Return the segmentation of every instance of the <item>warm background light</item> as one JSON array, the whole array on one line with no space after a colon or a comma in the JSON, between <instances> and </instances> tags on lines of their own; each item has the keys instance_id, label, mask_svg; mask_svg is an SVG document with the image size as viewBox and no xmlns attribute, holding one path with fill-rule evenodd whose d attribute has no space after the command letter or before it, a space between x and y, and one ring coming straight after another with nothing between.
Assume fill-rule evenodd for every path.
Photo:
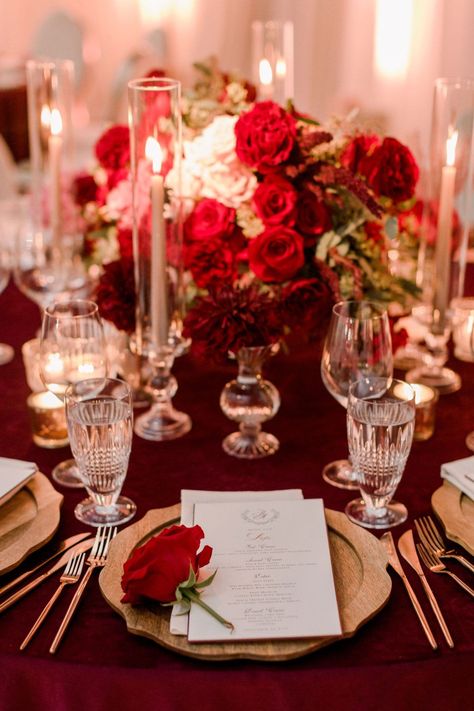
<instances>
[{"instance_id":1,"label":"warm background light","mask_svg":"<svg viewBox=\"0 0 474 711\"><path fill-rule=\"evenodd\" d=\"M403 79L406 74L410 60L412 40L413 10L413 0L377 0L376 5L375 28L375 71L381 77Z\"/></svg>"}]
</instances>

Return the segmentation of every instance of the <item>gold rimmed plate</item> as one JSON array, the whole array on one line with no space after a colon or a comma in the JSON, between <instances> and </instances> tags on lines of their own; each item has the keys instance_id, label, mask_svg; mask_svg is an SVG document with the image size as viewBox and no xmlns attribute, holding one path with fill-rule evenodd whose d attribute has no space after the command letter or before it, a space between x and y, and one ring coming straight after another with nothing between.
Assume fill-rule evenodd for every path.
<instances>
[{"instance_id":1,"label":"gold rimmed plate","mask_svg":"<svg viewBox=\"0 0 474 711\"><path fill-rule=\"evenodd\" d=\"M449 482L445 480L442 486L433 493L431 501L434 512L442 524L447 538L462 546L472 555L474 555L474 501L464 494L456 487Z\"/></svg>"},{"instance_id":2,"label":"gold rimmed plate","mask_svg":"<svg viewBox=\"0 0 474 711\"><path fill-rule=\"evenodd\" d=\"M282 661L303 656L331 643L354 635L358 628L374 616L387 602L391 589L391 580L386 570L387 558L383 545L373 535L349 522L343 513L326 509L330 549L343 635L336 637L312 638L289 640L278 640L200 643L196 644L190 643L185 636L172 635L169 630L170 608L158 606L133 606L119 602L123 594L120 584L123 570L123 565L134 549L164 528L179 522L180 505L164 509L151 510L139 521L119 533L111 544L106 565L100 575L99 582L103 596L113 609L125 619L128 629L131 633L148 637L164 647L187 656L215 661L233 659L251 659L267 661Z\"/></svg>"},{"instance_id":3,"label":"gold rimmed plate","mask_svg":"<svg viewBox=\"0 0 474 711\"><path fill-rule=\"evenodd\" d=\"M46 477L38 471L29 482L7 502L0 507L0 575L6 573L16 567L30 554L48 542L54 535L58 527L60 519L60 509L64 496L57 492Z\"/></svg>"}]
</instances>

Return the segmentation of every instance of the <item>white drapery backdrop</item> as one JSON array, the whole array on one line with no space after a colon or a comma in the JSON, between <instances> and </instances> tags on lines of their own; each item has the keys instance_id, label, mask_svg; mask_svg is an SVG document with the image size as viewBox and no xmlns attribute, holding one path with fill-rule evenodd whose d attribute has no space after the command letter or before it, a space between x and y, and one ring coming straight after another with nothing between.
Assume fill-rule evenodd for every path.
<instances>
[{"instance_id":1,"label":"white drapery backdrop","mask_svg":"<svg viewBox=\"0 0 474 711\"><path fill-rule=\"evenodd\" d=\"M237 70L246 75L250 74L251 22L256 19L290 20L294 23L295 43L295 99L297 107L323 120L333 112L341 113L356 105L371 118L378 118L387 130L409 144L424 163L429 132L433 83L437 76L474 76L474 44L471 39L474 26L474 2L470 0L34 0L0 3L0 47L2 52L26 57L30 51L36 30L48 14L59 7L78 20L85 30L85 58L88 68L81 92L93 118L104 118L110 103L110 93L126 58L143 46L143 37L155 29L161 30L164 43L156 47L157 60L171 73L187 83L192 81L192 61L215 55L224 69ZM397 77L381 76L374 66L375 27L378 3L390 2L395 6L403 1L409 4L412 18L406 69ZM397 38L397 29L392 27L392 40Z\"/></svg>"}]
</instances>

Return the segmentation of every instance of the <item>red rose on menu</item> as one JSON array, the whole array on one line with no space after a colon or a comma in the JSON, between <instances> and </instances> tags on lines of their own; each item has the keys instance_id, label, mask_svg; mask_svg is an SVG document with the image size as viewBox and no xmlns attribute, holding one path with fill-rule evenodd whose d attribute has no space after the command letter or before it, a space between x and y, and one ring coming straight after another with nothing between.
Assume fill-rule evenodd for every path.
<instances>
[{"instance_id":1,"label":"red rose on menu","mask_svg":"<svg viewBox=\"0 0 474 711\"><path fill-rule=\"evenodd\" d=\"M250 266L255 275L264 282L283 282L293 277L304 264L304 241L300 234L289 228L281 226L269 228L255 238L250 241L248 252Z\"/></svg>"},{"instance_id":2,"label":"red rose on menu","mask_svg":"<svg viewBox=\"0 0 474 711\"><path fill-rule=\"evenodd\" d=\"M129 164L130 156L129 127L122 125L116 125L105 131L96 144L95 149L96 157L103 168L114 171L125 167Z\"/></svg>"},{"instance_id":3,"label":"red rose on menu","mask_svg":"<svg viewBox=\"0 0 474 711\"><path fill-rule=\"evenodd\" d=\"M259 184L254 194L253 201L253 205L257 214L266 225L276 225L280 224L293 225L295 220L297 195L296 191L290 182L277 175L268 175L263 182Z\"/></svg>"},{"instance_id":4,"label":"red rose on menu","mask_svg":"<svg viewBox=\"0 0 474 711\"><path fill-rule=\"evenodd\" d=\"M236 142L236 152L239 159L247 165L262 173L272 172L289 158L296 139L296 120L276 104L270 101L255 104L253 109L241 115L235 126Z\"/></svg>"},{"instance_id":5,"label":"red rose on menu","mask_svg":"<svg viewBox=\"0 0 474 711\"><path fill-rule=\"evenodd\" d=\"M235 228L235 209L226 206L214 199L208 198L203 198L196 206L185 222L184 227L186 239L191 241L198 240L206 240L226 237L231 236Z\"/></svg>"},{"instance_id":6,"label":"red rose on menu","mask_svg":"<svg viewBox=\"0 0 474 711\"><path fill-rule=\"evenodd\" d=\"M407 147L394 138L387 137L383 140L382 144L376 147L371 154L362 159L359 165L359 172L366 177L369 186L377 196L382 196L390 198L396 203L403 202L411 198L414 194L419 175L419 169L413 155Z\"/></svg>"},{"instance_id":7,"label":"red rose on menu","mask_svg":"<svg viewBox=\"0 0 474 711\"><path fill-rule=\"evenodd\" d=\"M125 603L138 604L150 599L163 603L168 603L176 600L176 590L179 585L187 580L191 569L198 575L199 568L209 564L212 552L212 548L206 545L199 554L197 552L204 534L200 526L187 527L174 525L166 529L135 550L132 556L124 563L124 571L121 583L122 588L125 593L121 601Z\"/></svg>"}]
</instances>

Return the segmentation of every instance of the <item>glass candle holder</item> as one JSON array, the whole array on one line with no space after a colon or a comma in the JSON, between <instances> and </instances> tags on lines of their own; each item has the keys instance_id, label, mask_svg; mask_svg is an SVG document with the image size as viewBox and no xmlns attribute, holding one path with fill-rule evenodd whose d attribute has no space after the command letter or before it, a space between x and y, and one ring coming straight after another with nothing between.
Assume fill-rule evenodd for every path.
<instances>
[{"instance_id":1,"label":"glass candle holder","mask_svg":"<svg viewBox=\"0 0 474 711\"><path fill-rule=\"evenodd\" d=\"M174 357L178 354L182 343L181 332L183 312L181 186L181 155L182 151L180 93L180 83L174 79L150 78L129 82L129 112L131 159L133 220L133 242L135 269L136 303L136 332L133 347L138 355L148 358L153 371L147 387L154 401L151 409L135 420L135 432L143 438L158 441L180 437L191 428L190 417L173 409L171 401L177 387L175 378L171 374Z\"/></svg>"},{"instance_id":2,"label":"glass candle holder","mask_svg":"<svg viewBox=\"0 0 474 711\"><path fill-rule=\"evenodd\" d=\"M48 392L35 392L30 394L27 400L27 405L31 423L33 440L35 444L41 447L50 449L59 448L67 445L68 441L67 425L64 406L58 398L52 393Z\"/></svg>"},{"instance_id":3,"label":"glass candle holder","mask_svg":"<svg viewBox=\"0 0 474 711\"><path fill-rule=\"evenodd\" d=\"M456 358L463 361L470 362L474 362L474 297L465 297L452 300L453 316L453 326L454 354Z\"/></svg>"},{"instance_id":4,"label":"glass candle holder","mask_svg":"<svg viewBox=\"0 0 474 711\"><path fill-rule=\"evenodd\" d=\"M419 441L423 441L428 439L434 434L436 406L439 398L438 391L426 385L414 383L410 384L415 393L415 421L414 440Z\"/></svg>"},{"instance_id":5,"label":"glass candle holder","mask_svg":"<svg viewBox=\"0 0 474 711\"><path fill-rule=\"evenodd\" d=\"M294 89L293 84L293 23L273 21L266 22L256 21L252 23L252 72L253 80L258 88L258 100L272 100L281 105L285 103L287 99L293 98Z\"/></svg>"},{"instance_id":6,"label":"glass candle holder","mask_svg":"<svg viewBox=\"0 0 474 711\"><path fill-rule=\"evenodd\" d=\"M40 374L40 338L35 338L25 342L22 346L22 354L26 377L27 384L32 392L40 392L44 390L44 384L41 379Z\"/></svg>"},{"instance_id":7,"label":"glass candle holder","mask_svg":"<svg viewBox=\"0 0 474 711\"><path fill-rule=\"evenodd\" d=\"M444 365L448 357L447 346L453 325L452 318L451 300L463 295L469 229L473 199L474 125L474 80L462 79L438 79L435 83L431 136L430 177L429 198L426 205L424 219L424 248L423 301L430 305L429 334L426 340L431 356L423 366L407 373L407 381L427 384L438 389L440 393L454 392L462 385L459 375Z\"/></svg>"}]
</instances>

